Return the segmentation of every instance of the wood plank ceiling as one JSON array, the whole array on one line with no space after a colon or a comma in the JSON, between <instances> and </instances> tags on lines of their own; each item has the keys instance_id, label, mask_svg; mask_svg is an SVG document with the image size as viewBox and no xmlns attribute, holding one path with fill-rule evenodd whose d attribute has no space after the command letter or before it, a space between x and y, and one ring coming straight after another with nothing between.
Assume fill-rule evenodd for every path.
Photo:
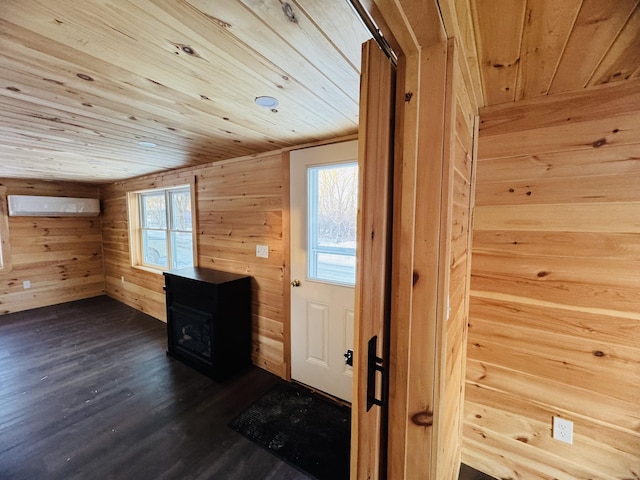
<instances>
[{"instance_id":1,"label":"wood plank ceiling","mask_svg":"<svg viewBox=\"0 0 640 480\"><path fill-rule=\"evenodd\" d=\"M242 0L3 0L0 6L0 177L62 179L101 183L184 166L195 165L357 132L361 44L370 36L345 0L328 2L322 0L293 2ZM256 96L272 96L280 101L276 109L259 107L253 102ZM139 142L154 142L155 148L141 146Z\"/></svg>"},{"instance_id":2,"label":"wood plank ceiling","mask_svg":"<svg viewBox=\"0 0 640 480\"><path fill-rule=\"evenodd\" d=\"M360 44L370 37L345 0L3 0L0 9L0 176L104 183L145 174L357 133ZM455 11L456 35L470 66L469 79L479 104L487 106L640 78L640 0L439 0L445 17ZM275 111L254 104L255 96L274 96L281 102ZM143 147L138 142L153 142L156 148Z\"/></svg>"},{"instance_id":3,"label":"wood plank ceiling","mask_svg":"<svg viewBox=\"0 0 640 480\"><path fill-rule=\"evenodd\" d=\"M480 105L488 106L527 99L545 95L598 87L604 84L640 78L640 0L471 0L467 2L452 1L460 28L461 43L472 68L470 73Z\"/></svg>"}]
</instances>

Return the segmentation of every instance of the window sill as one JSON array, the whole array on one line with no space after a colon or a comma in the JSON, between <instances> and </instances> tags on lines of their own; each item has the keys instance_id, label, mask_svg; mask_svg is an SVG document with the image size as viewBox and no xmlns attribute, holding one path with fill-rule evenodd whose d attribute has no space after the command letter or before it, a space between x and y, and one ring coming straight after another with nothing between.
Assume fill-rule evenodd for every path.
<instances>
[{"instance_id":1,"label":"window sill","mask_svg":"<svg viewBox=\"0 0 640 480\"><path fill-rule=\"evenodd\" d=\"M158 269L153 268L140 265L133 265L132 268L150 273L154 273L160 275L162 275L165 271L169 271L168 269L164 270Z\"/></svg>"}]
</instances>

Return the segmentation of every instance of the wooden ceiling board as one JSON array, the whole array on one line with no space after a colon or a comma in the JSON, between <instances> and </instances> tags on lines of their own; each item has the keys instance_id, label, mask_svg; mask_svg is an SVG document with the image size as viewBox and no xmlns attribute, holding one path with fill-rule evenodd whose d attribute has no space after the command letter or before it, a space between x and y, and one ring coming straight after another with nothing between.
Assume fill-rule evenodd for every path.
<instances>
[{"instance_id":1,"label":"wooden ceiling board","mask_svg":"<svg viewBox=\"0 0 640 480\"><path fill-rule=\"evenodd\" d=\"M584 0L566 44L549 92L554 93L578 90L586 87L598 66L604 59L611 46L638 4L638 0L618 0L614 1L592 0Z\"/></svg>"},{"instance_id":2,"label":"wooden ceiling board","mask_svg":"<svg viewBox=\"0 0 640 480\"><path fill-rule=\"evenodd\" d=\"M357 133L360 44L370 36L347 3L324 6L318 1L290 3L297 22L291 22L283 10L283 1L222 0L214 2L154 0L117 1L24 0L4 2L0 22L0 130L3 139L0 154L0 177L20 176L105 183L144 174L272 150ZM253 104L258 95L274 95L280 103L275 112ZM159 145L152 150L141 147L138 141L150 141ZM340 21L331 27L330 18L340 15Z\"/></svg>"},{"instance_id":3,"label":"wooden ceiling board","mask_svg":"<svg viewBox=\"0 0 640 480\"><path fill-rule=\"evenodd\" d=\"M640 6L636 6L635 10L612 45L607 54L596 70L589 83L590 86L606 83L623 81L631 78L640 67Z\"/></svg>"},{"instance_id":4,"label":"wooden ceiling board","mask_svg":"<svg viewBox=\"0 0 640 480\"><path fill-rule=\"evenodd\" d=\"M319 97L339 110L343 104L357 108L359 95L359 66L355 70L316 27L311 20L298 11L295 24L284 16L280 2L248 2L234 1L224 8L224 16L218 19L224 25L229 34L273 65L279 65L283 70L279 79L271 85L276 88L271 93L280 96L280 90L287 90L291 81L296 80L307 87L306 94L309 101ZM205 0L191 0L202 12L212 17L216 14L220 15L218 4ZM360 38L366 39L364 27L355 23ZM357 114L348 116L351 121L357 122ZM359 53L350 53L351 57L359 58ZM321 52L326 49L335 50L325 54ZM250 9L247 4L251 5L255 10Z\"/></svg>"},{"instance_id":5,"label":"wooden ceiling board","mask_svg":"<svg viewBox=\"0 0 640 480\"><path fill-rule=\"evenodd\" d=\"M72 76L68 79L58 76L44 80L42 76L50 72L35 65L25 70L24 63L17 61L13 62L5 57L3 76L10 81L11 85L20 84L20 92L6 91L6 97L15 97L14 102L30 102L35 110L41 105L53 109L58 108L58 113L51 113L61 118L78 115L88 117L104 125L113 124L125 135L141 140L161 140L163 145L169 145L174 141L188 136L201 139L201 142L213 144L220 135L233 135L233 138L242 140L242 145L250 144L254 147L273 148L273 141L266 137L258 137L256 132L243 125L232 125L230 121L225 121L221 118L208 116L203 112L194 110L187 105L163 100L161 96L153 93L154 89L159 87L152 85L148 90L136 89L129 83L127 96L117 92L110 95L100 86L100 82L85 82ZM170 125L179 125L186 116L194 121L190 132L186 132ZM75 92L75 98L68 100L64 106L64 110L60 109L60 98L65 96L70 91ZM140 95L139 108L133 109L130 101L131 95Z\"/></svg>"},{"instance_id":6,"label":"wooden ceiling board","mask_svg":"<svg viewBox=\"0 0 640 480\"><path fill-rule=\"evenodd\" d=\"M361 64L361 49L356 50L351 47L355 44L362 44L371 36L363 30L362 20L353 14L352 7L348 1L327 2L326 0L297 0L293 2L299 10L314 23L316 27L325 37L345 58L353 68L359 71ZM356 100L359 101L359 90Z\"/></svg>"},{"instance_id":7,"label":"wooden ceiling board","mask_svg":"<svg viewBox=\"0 0 640 480\"><path fill-rule=\"evenodd\" d=\"M277 124L287 131L295 130L304 131L304 124L311 132L323 127L344 126L347 119L336 118L335 109L323 103L310 102L309 109L300 101L298 107L307 111L290 120L286 115L276 121L271 111L259 108L251 102L263 85L282 82L282 72L270 72L271 65L260 65L249 54L236 58L228 52L239 50L223 29L223 34L210 43L198 35L205 27L209 32L211 21L194 9L183 9L179 12L171 10L176 2L167 2L162 9L155 7L155 2L136 2L146 7L137 12L130 8L108 22L126 24L127 20L145 15L154 19L155 32L147 32L141 27L135 46L127 36L119 36L109 44L100 36L95 36L93 32L99 31L97 22L109 17L110 11L104 11L99 19L87 13L83 7L73 12L73 1L64 8L73 20L73 35L54 28L51 37L62 42L70 49L82 44L81 50L91 57L85 60L88 66L95 58L128 72L135 72L145 79L170 89L172 94L183 94L190 97L196 108L219 109L222 117L237 111L245 113L235 121L242 125L259 129L270 124ZM176 45L187 45L196 52L192 55L184 54ZM214 106L203 106L202 100L216 98ZM217 80L214 86L207 78L213 70ZM140 65L139 50L146 52L144 64ZM63 15L57 15L64 25L72 22ZM251 109L237 109L242 104L249 105ZM27 17L29 22L34 22L35 13ZM301 92L292 92L291 97L299 97ZM181 21L168 24L174 17ZM133 11L134 15L125 16L126 11ZM208 45L215 45L215 49L207 50ZM118 77L105 75L107 80ZM207 20L206 26L201 24L200 20ZM45 28L46 24L41 20L40 27ZM350 128L354 128L355 122L351 121ZM294 89L295 81L289 88ZM238 77L244 81L237 82Z\"/></svg>"},{"instance_id":8,"label":"wooden ceiling board","mask_svg":"<svg viewBox=\"0 0 640 480\"><path fill-rule=\"evenodd\" d=\"M565 44L572 28L583 0L537 0L527 2L520 56L516 100L535 97L547 94L553 78Z\"/></svg>"},{"instance_id":9,"label":"wooden ceiling board","mask_svg":"<svg viewBox=\"0 0 640 480\"><path fill-rule=\"evenodd\" d=\"M493 104L509 102L515 100L523 25L526 4L526 0L472 0L472 10L475 24L476 40L478 47L479 63L484 86L484 97L487 104Z\"/></svg>"},{"instance_id":10,"label":"wooden ceiling board","mask_svg":"<svg viewBox=\"0 0 640 480\"><path fill-rule=\"evenodd\" d=\"M323 32L313 20L292 1L291 14L296 21L291 20L287 17L282 15L282 5L278 2L267 2L260 0L241 0L245 6L260 16L261 20L271 27L275 35L285 35L290 46L287 51L268 49L272 56L275 50L279 55L291 55L291 48L318 69L317 74L325 76L336 86L343 91L357 104L359 100L359 81L360 55L355 54L351 56L357 64L351 62L335 48L330 36L335 31L335 27L331 27L331 32ZM331 7L337 2L326 2L325 8L329 14L337 16L345 11ZM350 27L363 29L363 25L359 22L351 22ZM366 36L359 38L354 38L354 44L361 43L366 40Z\"/></svg>"},{"instance_id":11,"label":"wooden ceiling board","mask_svg":"<svg viewBox=\"0 0 640 480\"><path fill-rule=\"evenodd\" d=\"M71 126L81 124L97 134L88 136L89 144L96 143L97 151L105 155L111 150L108 139L128 140L121 149L133 158L138 159L145 150L136 143L141 140L149 140L158 141L160 148L153 151L153 155L159 157L166 152L176 155L181 152L188 157L193 157L195 153L202 154L209 153L210 160L216 160L215 155L223 156L226 148L219 144L216 152L211 150L216 145L213 127L200 131L182 132L166 125L179 124L177 120L171 117L161 117L156 110L152 112L133 111L129 105L91 95L84 95L63 111L56 108L59 92L62 96L69 87L58 81L48 82L48 91L36 98L31 97L29 88L31 81L41 80L40 78L30 79L29 74L25 72L22 76L22 90L18 92L7 91L8 96L12 95L16 97L12 101L18 108L13 114L9 104L3 109L6 116L22 113L32 120L40 117L44 122L31 124L26 130L41 127L45 130L66 128L64 138L69 136ZM225 147L232 153L240 155L250 153L249 149L238 143ZM87 153L84 139L74 137L81 153ZM273 146L266 139L261 142L261 148L272 150ZM5 76L10 77L11 69L5 69ZM170 152L175 144L179 145L176 152ZM245 138L235 132L233 138ZM166 112L171 113L171 105L167 105ZM95 82L78 81L90 85ZM207 117L201 116L202 123L206 121ZM120 111L113 111L114 106ZM20 71L15 74L20 77ZM119 150L116 144L114 150ZM151 101L144 104L151 105ZM103 103L109 107L102 107Z\"/></svg>"}]
</instances>

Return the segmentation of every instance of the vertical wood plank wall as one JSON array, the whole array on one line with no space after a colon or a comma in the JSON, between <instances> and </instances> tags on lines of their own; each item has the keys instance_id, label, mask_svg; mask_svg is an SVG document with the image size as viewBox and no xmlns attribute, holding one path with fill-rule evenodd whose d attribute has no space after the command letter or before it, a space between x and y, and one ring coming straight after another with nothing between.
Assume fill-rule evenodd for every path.
<instances>
[{"instance_id":1,"label":"vertical wood plank wall","mask_svg":"<svg viewBox=\"0 0 640 480\"><path fill-rule=\"evenodd\" d=\"M474 136L477 110L464 82L460 61L464 61L460 55L450 55L450 94L448 98L447 129L445 140L445 155L450 160L445 163L446 173L443 180L447 200L442 208L448 211L443 229L446 256L442 266L449 269L445 278L448 302L442 308L449 311L440 333L442 357L439 367L442 380L439 384L440 396L436 426L438 433L438 480L457 480L460 466L462 445L462 416L464 401L466 349L469 293L470 233L471 209L473 204L472 191L472 179L474 163ZM450 41L450 52L456 51L454 42Z\"/></svg>"},{"instance_id":2,"label":"vertical wood plank wall","mask_svg":"<svg viewBox=\"0 0 640 480\"><path fill-rule=\"evenodd\" d=\"M455 39L422 49L418 58L400 58L400 93L411 92L415 94L401 99L400 120L402 148L396 151L394 179L394 238L391 336L389 442L389 478L415 478L441 480L457 480L460 465L462 444L462 423L460 418L464 396L464 390L468 297L471 191L472 185L473 143L476 107L463 76L464 58L457 55ZM414 127L419 133L415 152L410 141Z\"/></svg>"},{"instance_id":3,"label":"vertical wood plank wall","mask_svg":"<svg viewBox=\"0 0 640 480\"><path fill-rule=\"evenodd\" d=\"M130 262L126 197L126 192L189 183L195 176L196 190L198 263L200 267L252 275L253 363L283 377L289 374L284 355L284 339L288 331L284 301L284 273L288 263L288 247L283 240L283 223L286 213L283 209L283 197L288 195L289 185L284 183L283 153L278 152L214 163L204 166L143 177L103 187L102 194L104 206L103 225L106 289L108 295L166 322L162 275L131 267ZM269 259L256 258L255 244L269 245Z\"/></svg>"},{"instance_id":4,"label":"vertical wood plank wall","mask_svg":"<svg viewBox=\"0 0 640 480\"><path fill-rule=\"evenodd\" d=\"M476 203L474 224L463 461L498 478L626 479L640 476L640 81L581 93L549 97L481 110ZM551 425L554 414L575 422L573 446L552 439Z\"/></svg>"},{"instance_id":5,"label":"vertical wood plank wall","mask_svg":"<svg viewBox=\"0 0 640 480\"><path fill-rule=\"evenodd\" d=\"M104 291L100 217L9 217L10 258L11 270L0 270L0 314L20 311L101 295ZM82 197L99 198L98 186L84 184L6 179L0 179L0 185L5 186L7 195L33 195ZM23 281L31 282L31 288L23 289Z\"/></svg>"}]
</instances>

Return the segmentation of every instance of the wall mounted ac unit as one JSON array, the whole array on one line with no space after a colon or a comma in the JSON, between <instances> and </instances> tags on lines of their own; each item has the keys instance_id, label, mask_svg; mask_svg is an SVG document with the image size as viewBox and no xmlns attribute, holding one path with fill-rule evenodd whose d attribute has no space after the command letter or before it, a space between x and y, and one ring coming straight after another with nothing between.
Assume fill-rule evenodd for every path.
<instances>
[{"instance_id":1,"label":"wall mounted ac unit","mask_svg":"<svg viewBox=\"0 0 640 480\"><path fill-rule=\"evenodd\" d=\"M68 216L97 216L100 212L99 200L90 198L55 197L47 196L8 195L9 216L47 216L51 217Z\"/></svg>"}]
</instances>

